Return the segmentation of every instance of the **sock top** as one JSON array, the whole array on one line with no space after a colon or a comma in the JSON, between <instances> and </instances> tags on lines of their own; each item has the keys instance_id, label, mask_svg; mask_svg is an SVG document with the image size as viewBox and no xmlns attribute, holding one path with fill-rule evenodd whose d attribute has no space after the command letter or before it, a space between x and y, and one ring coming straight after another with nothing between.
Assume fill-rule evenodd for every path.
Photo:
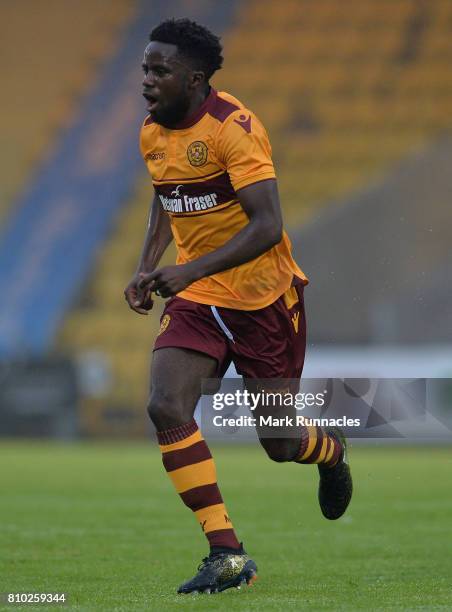
<instances>
[{"instance_id":1,"label":"sock top","mask_svg":"<svg viewBox=\"0 0 452 612\"><path fill-rule=\"evenodd\" d=\"M192 420L185 424L169 429L162 431L157 432L158 443L161 445L166 445L174 443L183 440L188 437L192 435L198 431L198 427L196 422L194 418Z\"/></svg>"},{"instance_id":2,"label":"sock top","mask_svg":"<svg viewBox=\"0 0 452 612\"><path fill-rule=\"evenodd\" d=\"M211 546L210 551L210 555L214 555L222 553L237 554L245 554L245 551L243 547L243 543L240 543L240 546L237 548L222 546Z\"/></svg>"}]
</instances>

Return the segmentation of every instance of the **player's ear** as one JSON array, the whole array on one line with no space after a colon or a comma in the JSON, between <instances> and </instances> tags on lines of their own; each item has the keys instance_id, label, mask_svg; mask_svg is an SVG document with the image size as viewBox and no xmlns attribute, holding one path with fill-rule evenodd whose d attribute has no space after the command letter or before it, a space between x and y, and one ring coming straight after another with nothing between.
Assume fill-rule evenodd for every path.
<instances>
[{"instance_id":1,"label":"player's ear","mask_svg":"<svg viewBox=\"0 0 452 612\"><path fill-rule=\"evenodd\" d=\"M191 84L194 88L201 84L203 84L206 80L205 75L203 71L192 71L191 76Z\"/></svg>"}]
</instances>

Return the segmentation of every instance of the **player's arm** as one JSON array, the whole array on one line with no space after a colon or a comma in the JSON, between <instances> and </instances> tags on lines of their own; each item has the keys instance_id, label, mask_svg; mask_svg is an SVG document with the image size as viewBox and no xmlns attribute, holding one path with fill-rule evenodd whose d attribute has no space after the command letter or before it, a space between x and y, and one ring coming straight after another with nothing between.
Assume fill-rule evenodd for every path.
<instances>
[{"instance_id":1,"label":"player's arm","mask_svg":"<svg viewBox=\"0 0 452 612\"><path fill-rule=\"evenodd\" d=\"M236 234L227 242L219 248L186 265L191 267L196 280L243 264L254 259L267 251L280 242L282 238L282 217L276 179L269 179L252 184L237 191L237 196L243 209L248 217L249 223Z\"/></svg>"},{"instance_id":2,"label":"player's arm","mask_svg":"<svg viewBox=\"0 0 452 612\"><path fill-rule=\"evenodd\" d=\"M140 288L139 283L143 277L153 271L156 267L173 238L171 230L169 217L162 208L156 194L151 204L148 227L141 255L136 272L126 288L124 292L125 298L131 309L140 314L148 314L148 310L152 309L153 303L150 288Z\"/></svg>"},{"instance_id":3,"label":"player's arm","mask_svg":"<svg viewBox=\"0 0 452 612\"><path fill-rule=\"evenodd\" d=\"M158 292L163 297L168 297L181 291L197 280L243 264L254 259L270 249L282 240L282 218L276 180L270 179L254 183L237 191L237 196L250 222L221 247L186 264L182 265L165 267L143 276L139 286Z\"/></svg>"}]
</instances>

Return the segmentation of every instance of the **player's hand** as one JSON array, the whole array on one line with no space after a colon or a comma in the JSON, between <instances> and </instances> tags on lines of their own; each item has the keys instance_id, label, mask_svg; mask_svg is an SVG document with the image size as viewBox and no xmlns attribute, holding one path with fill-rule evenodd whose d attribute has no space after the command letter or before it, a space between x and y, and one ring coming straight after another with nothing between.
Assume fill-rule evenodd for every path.
<instances>
[{"instance_id":1,"label":"player's hand","mask_svg":"<svg viewBox=\"0 0 452 612\"><path fill-rule=\"evenodd\" d=\"M143 272L135 275L125 289L124 294L126 300L130 308L139 314L143 315L147 315L152 308L154 303L152 299L152 295L150 289L139 287L139 284L144 276L146 276Z\"/></svg>"},{"instance_id":2,"label":"player's hand","mask_svg":"<svg viewBox=\"0 0 452 612\"><path fill-rule=\"evenodd\" d=\"M167 266L147 274L143 275L138 285L139 288L144 291L146 290L151 291L164 298L170 297L180 292L197 279L194 267L189 264L181 264L179 265Z\"/></svg>"}]
</instances>

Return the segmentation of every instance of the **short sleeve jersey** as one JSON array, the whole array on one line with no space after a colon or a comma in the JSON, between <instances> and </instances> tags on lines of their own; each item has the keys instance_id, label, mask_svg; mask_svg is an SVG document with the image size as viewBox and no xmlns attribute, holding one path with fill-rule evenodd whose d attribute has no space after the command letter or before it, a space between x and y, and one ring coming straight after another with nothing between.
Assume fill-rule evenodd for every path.
<instances>
[{"instance_id":1,"label":"short sleeve jersey","mask_svg":"<svg viewBox=\"0 0 452 612\"><path fill-rule=\"evenodd\" d=\"M140 138L141 151L151 176L156 194L164 210L169 215L177 252L177 264L183 264L221 247L249 222L237 196L239 190L254 183L275 178L270 145L266 131L256 116L231 95L212 89L202 106L175 129L168 129L147 118L142 126ZM177 295L183 298L205 304L242 310L254 310L266 307L280 297L291 285L294 275L298 277L306 284L308 280L292 258L290 240L284 231L281 242L253 260L236 267L196 281Z\"/></svg>"}]
</instances>

